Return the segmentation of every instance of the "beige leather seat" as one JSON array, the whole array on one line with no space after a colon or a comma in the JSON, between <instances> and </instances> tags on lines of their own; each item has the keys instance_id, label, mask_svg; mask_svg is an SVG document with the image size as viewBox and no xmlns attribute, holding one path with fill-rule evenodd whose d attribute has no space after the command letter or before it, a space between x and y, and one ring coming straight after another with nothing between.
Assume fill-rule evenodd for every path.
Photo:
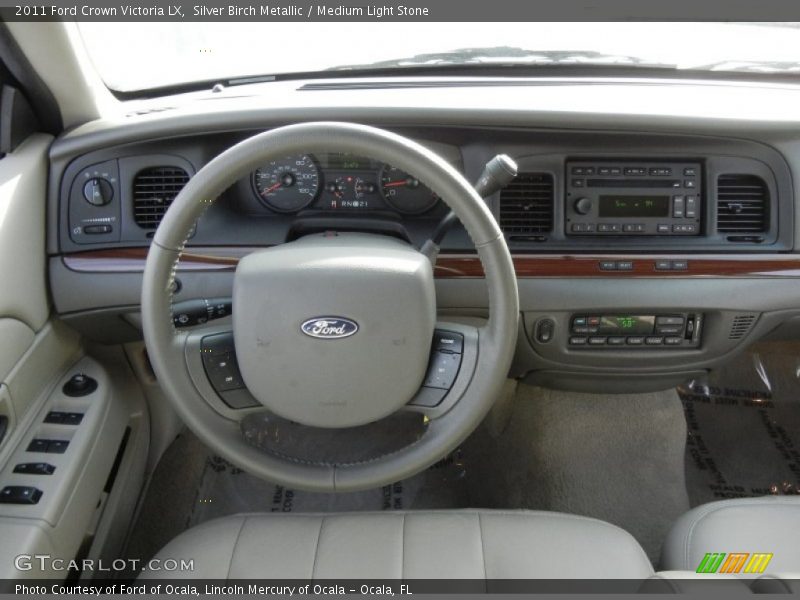
<instances>
[{"instance_id":1,"label":"beige leather seat","mask_svg":"<svg viewBox=\"0 0 800 600\"><path fill-rule=\"evenodd\" d=\"M700 583L714 579L720 584L727 578L729 589L734 590L737 581L756 593L800 593L800 504L800 496L768 496L766 497L726 500L702 505L686 513L676 521L666 539L662 554L662 571L656 577L671 591L692 591ZM743 567L732 573L723 573L724 559L716 573L696 573L706 553L749 554L741 563ZM749 561L755 553L772 555L762 572L745 573ZM651 581L648 590L657 590L655 583Z\"/></svg>"},{"instance_id":2,"label":"beige leather seat","mask_svg":"<svg viewBox=\"0 0 800 600\"><path fill-rule=\"evenodd\" d=\"M768 497L727 500L702 505L686 513L676 521L666 539L662 556L662 566L669 570L696 570L706 553L773 553L765 572L789 572L800 573L800 496L766 496Z\"/></svg>"},{"instance_id":3,"label":"beige leather seat","mask_svg":"<svg viewBox=\"0 0 800 600\"><path fill-rule=\"evenodd\" d=\"M608 523L584 517L548 512L518 511L464 510L331 514L250 514L227 517L207 522L181 534L160 552L159 558L194 558L194 572L163 572L164 577L174 578L179 575L196 579L242 579L265 578L296 579L393 579L478 578L497 579L520 578L646 578L654 572L643 550L630 534Z\"/></svg>"}]
</instances>

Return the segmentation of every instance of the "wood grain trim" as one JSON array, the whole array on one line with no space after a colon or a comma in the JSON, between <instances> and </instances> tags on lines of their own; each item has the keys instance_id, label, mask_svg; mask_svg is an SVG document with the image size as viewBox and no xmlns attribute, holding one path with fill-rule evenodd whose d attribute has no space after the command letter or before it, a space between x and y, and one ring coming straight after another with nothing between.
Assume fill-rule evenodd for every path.
<instances>
[{"instance_id":1,"label":"wood grain trim","mask_svg":"<svg viewBox=\"0 0 800 600\"><path fill-rule=\"evenodd\" d=\"M515 255L513 259L518 277L601 277L605 278L674 277L800 277L800 255L541 255ZM147 248L126 248L89 251L62 256L65 265L72 270L80 272L142 272L147 253ZM261 248L253 247L210 247L189 249L183 255L178 270L234 270L241 257ZM435 272L436 278L474 278L483 276L483 268L475 255L441 254L437 262ZM654 264L658 260L686 260L689 268L679 271L657 271ZM634 269L623 271L600 270L600 262L609 261L630 261Z\"/></svg>"},{"instance_id":2,"label":"wood grain trim","mask_svg":"<svg viewBox=\"0 0 800 600\"><path fill-rule=\"evenodd\" d=\"M647 256L554 255L524 256L513 256L517 277L600 277L604 278L679 277L800 277L800 256L793 258L782 256L769 257L764 255L728 256L700 256L696 255L682 256L671 255ZM484 276L482 266L475 256L439 256L436 267L436 277L455 278ZM656 270L655 265L658 260L684 261L688 264L686 270ZM630 262L633 268L629 270L601 270L600 263L605 261Z\"/></svg>"}]
</instances>

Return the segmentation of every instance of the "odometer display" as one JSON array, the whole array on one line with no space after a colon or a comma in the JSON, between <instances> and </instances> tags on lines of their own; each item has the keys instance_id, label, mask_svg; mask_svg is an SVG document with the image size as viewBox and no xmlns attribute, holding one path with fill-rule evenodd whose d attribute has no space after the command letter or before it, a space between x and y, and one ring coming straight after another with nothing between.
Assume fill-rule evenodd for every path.
<instances>
[{"instance_id":1,"label":"odometer display","mask_svg":"<svg viewBox=\"0 0 800 600\"><path fill-rule=\"evenodd\" d=\"M263 202L272 209L279 212L296 212L308 206L317 196L319 189L320 177L319 170L313 158L309 155L301 155L273 161L257 169L253 176L253 182L256 193Z\"/></svg>"}]
</instances>

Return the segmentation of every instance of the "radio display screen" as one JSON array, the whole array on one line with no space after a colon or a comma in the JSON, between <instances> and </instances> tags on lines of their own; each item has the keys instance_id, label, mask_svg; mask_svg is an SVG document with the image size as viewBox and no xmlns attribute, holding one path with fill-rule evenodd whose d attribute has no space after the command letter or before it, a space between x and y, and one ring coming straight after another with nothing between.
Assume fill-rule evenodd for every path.
<instances>
[{"instance_id":1,"label":"radio display screen","mask_svg":"<svg viewBox=\"0 0 800 600\"><path fill-rule=\"evenodd\" d=\"M599 195L599 217L616 217L620 218L631 217L668 217L670 213L670 196L662 195L645 196L641 195Z\"/></svg>"},{"instance_id":2,"label":"radio display screen","mask_svg":"<svg viewBox=\"0 0 800 600\"><path fill-rule=\"evenodd\" d=\"M655 316L651 315L645 316L628 316L624 315L606 316L605 315L600 317L598 333L605 335L648 335L653 333L655 321Z\"/></svg>"}]
</instances>

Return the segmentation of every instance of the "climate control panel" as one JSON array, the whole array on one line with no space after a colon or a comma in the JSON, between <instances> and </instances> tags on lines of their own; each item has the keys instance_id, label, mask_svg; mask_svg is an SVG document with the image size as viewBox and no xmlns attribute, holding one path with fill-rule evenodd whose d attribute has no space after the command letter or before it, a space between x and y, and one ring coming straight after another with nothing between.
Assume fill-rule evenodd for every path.
<instances>
[{"instance_id":1,"label":"climate control panel","mask_svg":"<svg viewBox=\"0 0 800 600\"><path fill-rule=\"evenodd\" d=\"M571 316L568 343L570 349L660 349L695 348L699 346L702 324L702 313L670 313L666 314L575 314Z\"/></svg>"}]
</instances>

